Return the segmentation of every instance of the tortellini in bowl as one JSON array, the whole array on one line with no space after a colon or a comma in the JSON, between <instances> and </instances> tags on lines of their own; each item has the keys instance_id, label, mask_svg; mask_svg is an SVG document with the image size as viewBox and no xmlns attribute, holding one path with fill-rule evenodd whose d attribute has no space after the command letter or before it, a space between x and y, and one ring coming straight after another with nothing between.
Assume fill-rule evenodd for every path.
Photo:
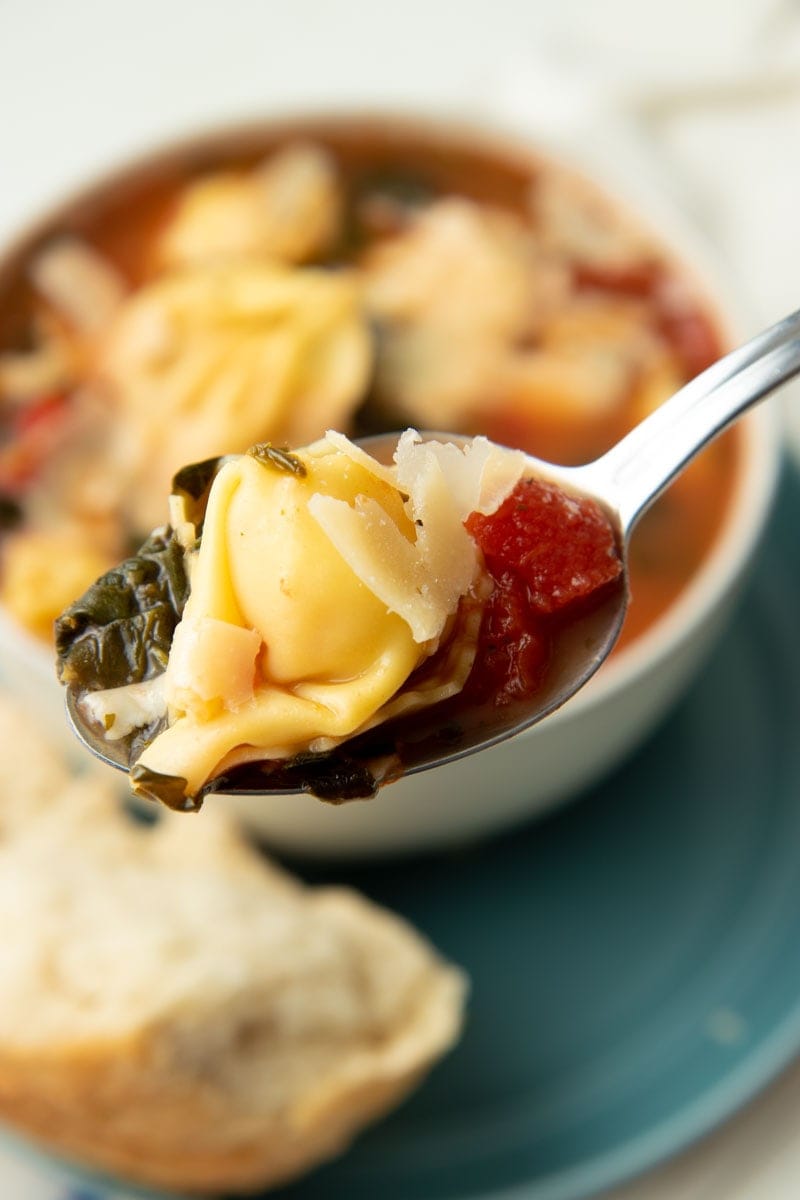
<instances>
[{"instance_id":1,"label":"tortellini in bowl","mask_svg":"<svg viewBox=\"0 0 800 1200\"><path fill-rule=\"evenodd\" d=\"M346 427L354 404L367 385L372 363L371 339L359 306L357 287L351 274L238 259L192 265L159 278L133 295L118 313L100 350L96 377L108 385L116 413L117 459L127 467L129 520L144 531L164 519L163 501L176 468L184 463L241 450L260 439L277 436L291 444L304 444L326 427Z\"/></svg>"}]
</instances>

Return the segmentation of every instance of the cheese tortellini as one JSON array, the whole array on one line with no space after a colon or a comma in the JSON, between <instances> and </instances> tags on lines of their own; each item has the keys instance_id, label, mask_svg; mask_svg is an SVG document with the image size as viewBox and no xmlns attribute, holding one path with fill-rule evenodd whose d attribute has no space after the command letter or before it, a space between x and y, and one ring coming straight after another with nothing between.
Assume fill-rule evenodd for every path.
<instances>
[{"instance_id":1,"label":"cheese tortellini","mask_svg":"<svg viewBox=\"0 0 800 1200\"><path fill-rule=\"evenodd\" d=\"M332 157L318 146L301 142L287 146L253 171L217 171L185 187L175 213L160 240L159 255L163 265L170 267L201 263L227 257L254 257L286 263L304 263L328 251L339 231L342 216L341 189Z\"/></svg>"},{"instance_id":2,"label":"cheese tortellini","mask_svg":"<svg viewBox=\"0 0 800 1200\"><path fill-rule=\"evenodd\" d=\"M564 267L543 255L526 225L512 214L460 198L445 198L428 205L405 232L377 244L367 256L363 269L365 302L383 330L377 380L410 421L425 427L460 428L494 395L506 363L519 344L533 337L553 310L562 305L568 282Z\"/></svg>"},{"instance_id":3,"label":"cheese tortellini","mask_svg":"<svg viewBox=\"0 0 800 1200\"><path fill-rule=\"evenodd\" d=\"M371 341L352 278L346 273L239 260L204 264L166 275L133 293L113 323L99 356L98 375L108 388L117 413L115 458L126 481L128 516L133 527L146 530L163 519L163 500L173 475L181 465L223 453L236 453L262 438L302 445L328 427L345 427L368 382L372 360Z\"/></svg>"},{"instance_id":4,"label":"cheese tortellini","mask_svg":"<svg viewBox=\"0 0 800 1200\"><path fill-rule=\"evenodd\" d=\"M393 467L382 466L341 434L334 433L294 455L254 447L251 453L226 460L214 479L206 506L199 549L189 550L190 595L174 636L165 675L147 683L92 693L83 699L88 713L114 737L126 736L143 710L152 719L154 694L167 706L168 724L148 745L135 767L152 775L184 779L187 798L197 795L209 779L242 762L326 751L377 723L446 698L462 689L474 660L482 604L491 588L464 522L471 511L493 511L515 485L523 469L523 457L477 439L466 448L423 442L411 431L401 438ZM173 524L182 542L193 548L195 531L180 497L173 497ZM414 684L414 670L435 655L430 669Z\"/></svg>"}]
</instances>

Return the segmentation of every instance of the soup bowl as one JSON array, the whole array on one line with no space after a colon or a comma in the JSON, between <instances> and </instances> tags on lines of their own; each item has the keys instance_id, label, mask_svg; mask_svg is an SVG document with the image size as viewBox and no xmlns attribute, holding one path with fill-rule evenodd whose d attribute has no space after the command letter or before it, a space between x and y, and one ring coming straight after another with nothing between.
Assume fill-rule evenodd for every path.
<instances>
[{"instance_id":1,"label":"soup bowl","mask_svg":"<svg viewBox=\"0 0 800 1200\"><path fill-rule=\"evenodd\" d=\"M53 243L86 239L95 252L109 256L135 297L159 280L152 244L170 247L169 271L192 272L198 211L216 191L234 190L239 214L252 211L236 190L283 151L318 143L343 177L345 220L326 265L347 268L328 277L357 273L373 324L381 330L369 401L346 415L351 430L411 423L488 434L556 460L569 435L562 410L575 402L576 462L598 453L623 432L615 407L605 424L577 396L575 382L622 361L653 385L644 400L627 375L618 389L639 399L625 416L628 425L651 404L653 387L663 395L737 340L741 325L704 247L659 200L649 204L638 186L635 214L574 170L499 131L394 117L301 118L197 137L121 169L62 206L10 249L0 264L0 381L4 338L19 337L17 311L31 306L31 279L41 279L40 258ZM539 725L498 747L386 786L374 800L329 807L310 796L217 797L207 802L229 805L252 832L278 850L332 858L407 853L466 842L539 815L583 790L622 760L652 730L696 674L723 628L767 517L778 471L780 434L776 408L766 404L745 418L720 452L720 473L667 523L680 547L695 526L710 526L684 577L665 583L665 594L637 602L637 575L633 575L634 632L583 691ZM443 330L463 355L499 323L506 330L501 369L515 379L498 408L476 408L469 371L422 389L387 370L408 359L408 331L430 319L440 344ZM59 750L88 765L67 730L51 647L0 604L0 669L6 683L33 709ZM503 283L522 289L522 308L532 302L513 257L530 254L548 297L532 332L504 309ZM476 327L472 314L452 316L452 296L475 288L501 300ZM440 290L433 306L417 292L444 240L456 257L438 264ZM527 435L532 391L558 394L562 408L537 415ZM52 486L22 511L22 531L59 498ZM533 250L521 233L535 195L540 245ZM643 529L639 537L658 563L672 551ZM448 277L466 258L481 265L483 276ZM472 373L499 363L488 353L466 359ZM620 320L634 331L635 353L619 343ZM411 350L439 348L428 325ZM150 420L168 438L170 418L167 408ZM299 254L290 265L302 271L312 254ZM408 169L416 154L423 162L419 175ZM214 444L205 453L247 448ZM574 338L594 357L580 359ZM470 228L484 241L463 242ZM196 423L185 432L196 447ZM119 546L135 531L120 529ZM559 185L547 200L551 178Z\"/></svg>"}]
</instances>

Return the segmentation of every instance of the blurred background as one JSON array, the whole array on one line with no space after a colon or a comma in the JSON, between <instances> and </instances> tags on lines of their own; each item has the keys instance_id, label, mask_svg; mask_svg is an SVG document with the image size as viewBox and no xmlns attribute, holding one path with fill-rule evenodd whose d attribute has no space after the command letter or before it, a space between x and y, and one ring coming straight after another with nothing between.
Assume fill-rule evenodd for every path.
<instances>
[{"instance_id":1,"label":"blurred background","mask_svg":"<svg viewBox=\"0 0 800 1200\"><path fill-rule=\"evenodd\" d=\"M728 255L760 320L795 304L792 276L800 243L796 220L800 185L795 167L800 126L800 8L791 0L679 0L645 7L630 0L563 0L557 5L541 0L408 0L398 5L296 0L291 5L255 0L199 4L142 0L135 4L1 0L0 81L2 178L0 222L4 228L18 223L65 185L170 133L240 115L333 103L400 105L502 119L543 139L654 179Z\"/></svg>"},{"instance_id":2,"label":"blurred background","mask_svg":"<svg viewBox=\"0 0 800 1200\"><path fill-rule=\"evenodd\" d=\"M392 5L361 0L225 0L148 0L111 4L93 0L0 0L0 241L93 173L194 127L285 111L367 107L427 111L497 121L614 180L634 199L639 190L667 210L676 208L708 245L747 333L800 305L800 5L793 0L675 0L657 5L618 0L406 0ZM788 1074L740 1117L675 1163L613 1194L628 1200L721 1200L796 1197L800 1165L800 1073ZM790 437L800 447L800 404L785 403ZM20 1195L34 1194L27 1167L16 1166Z\"/></svg>"},{"instance_id":3,"label":"blurred background","mask_svg":"<svg viewBox=\"0 0 800 1200\"><path fill-rule=\"evenodd\" d=\"M800 177L796 165L800 118L800 5L788 0L676 0L660 5L640 5L631 0L560 0L409 0L393 6L350 0L295 0L290 6L265 0L233 0L229 3L143 0L134 5L121 3L0 0L0 162L0 233L16 228L66 187L132 152L200 125L265 112L331 106L408 107L502 121L585 163L659 193L682 210L716 249L738 295L744 322L754 327L797 307Z\"/></svg>"}]
</instances>

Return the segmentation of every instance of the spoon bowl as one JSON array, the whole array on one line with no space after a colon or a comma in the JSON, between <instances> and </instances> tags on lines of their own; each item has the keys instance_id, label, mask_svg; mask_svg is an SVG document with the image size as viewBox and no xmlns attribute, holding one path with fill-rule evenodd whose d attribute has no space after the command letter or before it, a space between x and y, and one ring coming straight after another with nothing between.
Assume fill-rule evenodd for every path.
<instances>
[{"instance_id":1,"label":"spoon bowl","mask_svg":"<svg viewBox=\"0 0 800 1200\"><path fill-rule=\"evenodd\" d=\"M599 606L570 623L556 641L551 671L533 700L504 708L454 714L452 704L446 701L410 718L400 718L349 740L334 752L289 760L287 765L252 763L216 777L203 791L248 796L310 791L322 798L340 800L373 794L377 787L398 777L440 766L499 743L533 726L558 708L586 684L611 652L623 625L628 593L624 583L610 591ZM630 535L640 516L698 452L757 402L800 373L800 311L784 319L713 365L674 395L601 458L584 466L565 469L527 455L526 474L546 479L568 493L590 497L601 505L615 529L624 564ZM67 711L73 729L84 745L107 764L127 772L130 768L126 744L107 741L84 717L76 691L67 689ZM366 439L362 445L376 458L386 460L394 448L396 436ZM463 443L469 439L449 434L432 434L436 439Z\"/></svg>"}]
</instances>

